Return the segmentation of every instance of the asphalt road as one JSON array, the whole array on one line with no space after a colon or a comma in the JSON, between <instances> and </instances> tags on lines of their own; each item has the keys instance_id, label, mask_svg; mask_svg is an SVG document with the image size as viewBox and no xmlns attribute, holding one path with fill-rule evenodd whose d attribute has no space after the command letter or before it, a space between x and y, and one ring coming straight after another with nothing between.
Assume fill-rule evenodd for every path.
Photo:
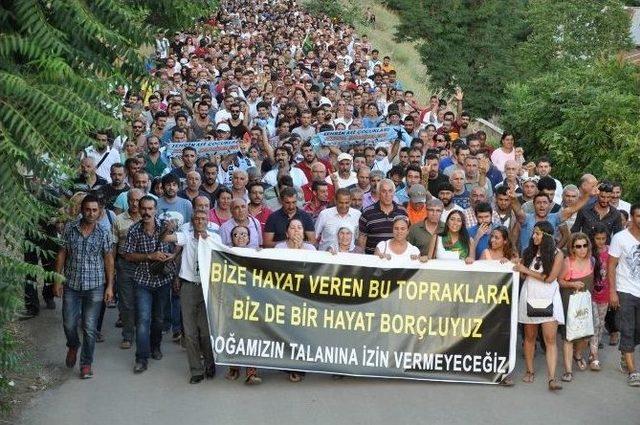
<instances>
[{"instance_id":1,"label":"asphalt road","mask_svg":"<svg viewBox=\"0 0 640 425\"><path fill-rule=\"evenodd\" d=\"M246 387L241 381L227 382L223 376L225 371L219 368L217 378L194 385L189 385L186 355L181 347L168 340L163 343L164 358L159 361L150 360L148 371L141 375L132 374L134 350L119 350L119 329L115 329L116 310L107 310L105 321L105 343L97 344L93 380L77 379L77 367L72 371L64 368L65 342L59 310L44 310L39 317L28 321L27 326L34 336L40 357L45 361L65 370L65 378L60 385L37 395L23 410L16 423L27 425L92 425L147 424L160 425L219 424L228 421L234 424L411 424L418 423L441 424L573 424L640 425L640 388L627 387L624 375L617 370L618 352L608 345L601 356L603 370L599 372L581 372L574 368L574 382L564 384L564 389L557 393L548 392L546 384L544 358L539 351L536 357L537 380L532 384L522 384L523 360L519 355L515 375L516 386L511 388L483 385L420 382L396 380L347 378L337 381L326 375L308 375L301 383L291 384L284 373L264 372L262 386Z\"/></svg>"}]
</instances>

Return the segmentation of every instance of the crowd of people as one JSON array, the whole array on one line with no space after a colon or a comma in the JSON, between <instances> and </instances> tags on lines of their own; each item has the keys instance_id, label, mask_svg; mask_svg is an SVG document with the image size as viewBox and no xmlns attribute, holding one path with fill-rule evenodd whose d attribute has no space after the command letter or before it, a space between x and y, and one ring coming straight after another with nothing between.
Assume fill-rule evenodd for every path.
<instances>
[{"instance_id":1,"label":"crowd of people","mask_svg":"<svg viewBox=\"0 0 640 425\"><path fill-rule=\"evenodd\" d=\"M115 90L121 101L117 112L127 131L96 130L93 144L78 154L79 175L72 179L73 195L66 203L68 222L55 230L42 225L42 232L59 232L61 243L56 261L42 265L65 276L65 283L46 287L47 307L54 308L53 296L61 296L67 348L66 365L74 368L80 350L80 377L91 378L95 344L102 341L104 309L117 306L122 349L135 348L134 373L145 372L151 359L161 360L164 333L186 348L191 384L215 376L215 366L197 263L197 244L212 239L231 247L318 250L376 256L376 265L399 258L425 263L432 259L471 262L489 260L512 262L521 279L518 321L522 324L526 383L534 382L534 355L538 339L546 351L548 388L555 391L573 379L573 366L598 372L605 328L611 345L618 345L629 385L640 386L633 353L640 340L640 205L623 202L621 185L586 174L577 182L561 182L554 177L549 157L529 158L508 131L494 148L484 132L475 130L463 106L464 92L457 88L450 101L433 96L425 106L397 78L393 57L383 56L349 25L308 14L291 0L231 0L223 3L218 14L193 30L155 38L154 86L143 88L121 86ZM563 330L569 295L578 291L592 293L595 332L592 337L568 342ZM325 131L378 128L387 126L399 128L397 140L378 144L319 145L313 137ZM189 142L234 139L238 151L204 157ZM529 316L528 304L531 299L548 299L553 311L547 316ZM40 304L32 282L26 283L26 310L36 315ZM563 375L556 374L558 329L563 340ZM246 368L247 384L262 382L255 368ZM225 376L232 381L240 376L239 368L230 368ZM301 381L302 375L291 371L290 381ZM182 142L177 156L170 145Z\"/></svg>"}]
</instances>

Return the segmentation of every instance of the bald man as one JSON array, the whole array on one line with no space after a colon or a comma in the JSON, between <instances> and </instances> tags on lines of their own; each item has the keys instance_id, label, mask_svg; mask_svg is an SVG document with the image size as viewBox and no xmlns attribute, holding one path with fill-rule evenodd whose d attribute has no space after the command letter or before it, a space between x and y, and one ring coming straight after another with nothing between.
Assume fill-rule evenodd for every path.
<instances>
[{"instance_id":1,"label":"bald man","mask_svg":"<svg viewBox=\"0 0 640 425\"><path fill-rule=\"evenodd\" d=\"M321 162L315 162L310 166L311 174L312 179L310 180L308 184L302 186L303 195L306 203L313 199L313 192L312 187L313 181L326 181L327 174L327 170L325 165ZM333 203L335 198L335 187L330 183L328 184L329 198L328 196L329 203Z\"/></svg>"}]
</instances>

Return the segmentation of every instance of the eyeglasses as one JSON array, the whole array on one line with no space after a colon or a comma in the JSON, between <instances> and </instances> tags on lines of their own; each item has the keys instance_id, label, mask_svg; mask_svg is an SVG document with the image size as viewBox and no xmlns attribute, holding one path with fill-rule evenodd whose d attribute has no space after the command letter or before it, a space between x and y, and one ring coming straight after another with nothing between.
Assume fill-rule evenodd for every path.
<instances>
[{"instance_id":1,"label":"eyeglasses","mask_svg":"<svg viewBox=\"0 0 640 425\"><path fill-rule=\"evenodd\" d=\"M576 249L588 248L588 244L584 243L586 244L577 244L573 245L573 248Z\"/></svg>"}]
</instances>

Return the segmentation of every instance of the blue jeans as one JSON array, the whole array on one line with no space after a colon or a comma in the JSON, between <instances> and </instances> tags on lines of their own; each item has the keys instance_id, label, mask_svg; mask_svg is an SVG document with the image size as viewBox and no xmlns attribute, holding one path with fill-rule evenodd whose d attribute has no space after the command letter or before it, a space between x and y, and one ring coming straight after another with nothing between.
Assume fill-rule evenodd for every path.
<instances>
[{"instance_id":1,"label":"blue jeans","mask_svg":"<svg viewBox=\"0 0 640 425\"><path fill-rule=\"evenodd\" d=\"M78 323L81 319L81 327L83 334L83 340L81 349L80 362L81 366L92 365L97 331L96 329L100 311L103 301L105 289L103 285L90 290L83 290L79 291L68 287L64 287L62 313L63 311L63 326L67 341L67 347L72 348L77 348L81 346L78 331Z\"/></svg>"},{"instance_id":2,"label":"blue jeans","mask_svg":"<svg viewBox=\"0 0 640 425\"><path fill-rule=\"evenodd\" d=\"M177 332L182 331L181 305L180 300L179 294L175 294L172 289L165 299L164 310L164 324L163 329L166 331Z\"/></svg>"},{"instance_id":3,"label":"blue jeans","mask_svg":"<svg viewBox=\"0 0 640 425\"><path fill-rule=\"evenodd\" d=\"M163 317L165 300L169 296L170 286L168 283L160 287L153 288L137 285L135 289L136 297L136 361L146 364L152 350L160 348L162 337Z\"/></svg>"}]
</instances>

